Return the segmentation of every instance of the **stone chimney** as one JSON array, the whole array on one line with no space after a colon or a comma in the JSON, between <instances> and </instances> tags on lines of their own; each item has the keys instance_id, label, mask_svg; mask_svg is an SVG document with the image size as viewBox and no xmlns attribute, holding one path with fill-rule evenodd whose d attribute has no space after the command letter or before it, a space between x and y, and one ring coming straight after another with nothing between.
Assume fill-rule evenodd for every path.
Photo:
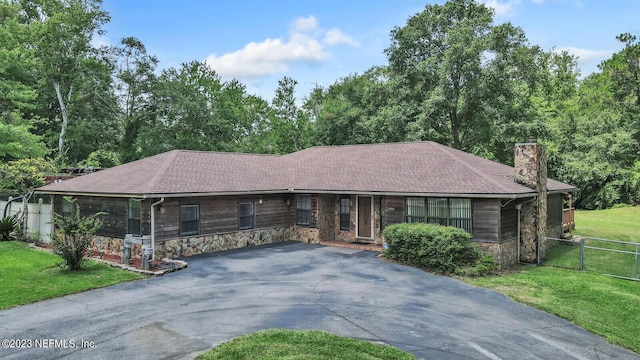
<instances>
[{"instance_id":1,"label":"stone chimney","mask_svg":"<svg viewBox=\"0 0 640 360\"><path fill-rule=\"evenodd\" d=\"M515 154L514 158L515 168L515 181L534 190L537 194L536 198L532 200L524 200L522 203L520 220L521 224L520 253L518 258L522 261L535 263L540 255L542 259L546 250L546 246L541 246L541 254L537 254L537 245L538 237L543 237L547 236L547 158L546 149L543 144L538 144L534 138L525 143L519 143L515 144Z\"/></svg>"}]
</instances>

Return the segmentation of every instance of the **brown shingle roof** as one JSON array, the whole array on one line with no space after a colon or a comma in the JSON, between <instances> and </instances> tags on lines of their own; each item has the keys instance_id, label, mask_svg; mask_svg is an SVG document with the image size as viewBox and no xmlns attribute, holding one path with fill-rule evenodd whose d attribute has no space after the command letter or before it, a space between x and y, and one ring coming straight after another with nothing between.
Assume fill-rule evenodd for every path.
<instances>
[{"instance_id":1,"label":"brown shingle roof","mask_svg":"<svg viewBox=\"0 0 640 360\"><path fill-rule=\"evenodd\" d=\"M123 195L165 195L281 191L287 191L372 192L384 193L462 195L524 195L534 191L514 182L514 168L432 142L401 143L315 147L282 156L189 151L175 150L77 178L41 187L38 191L48 193L77 193ZM548 180L549 191L567 191L575 188L554 180Z\"/></svg>"},{"instance_id":2,"label":"brown shingle roof","mask_svg":"<svg viewBox=\"0 0 640 360\"><path fill-rule=\"evenodd\" d=\"M285 179L281 176L282 156L174 150L69 180L47 185L37 190L42 192L126 195L200 193L218 193L281 190L287 189Z\"/></svg>"}]
</instances>

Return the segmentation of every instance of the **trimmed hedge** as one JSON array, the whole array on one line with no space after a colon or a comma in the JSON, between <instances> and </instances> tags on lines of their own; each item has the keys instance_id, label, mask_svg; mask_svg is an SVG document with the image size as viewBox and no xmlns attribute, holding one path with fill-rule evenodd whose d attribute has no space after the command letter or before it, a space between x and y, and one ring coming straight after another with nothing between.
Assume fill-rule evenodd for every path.
<instances>
[{"instance_id":1,"label":"trimmed hedge","mask_svg":"<svg viewBox=\"0 0 640 360\"><path fill-rule=\"evenodd\" d=\"M480 259L483 259L482 267L492 268L485 263L489 260L484 257L483 251L476 245L472 243L470 234L459 228L434 224L418 223L403 223L387 226L382 233L386 239L387 247L384 251L384 255L389 259L430 270L439 273L448 274L466 272L461 270L475 267Z\"/></svg>"}]
</instances>

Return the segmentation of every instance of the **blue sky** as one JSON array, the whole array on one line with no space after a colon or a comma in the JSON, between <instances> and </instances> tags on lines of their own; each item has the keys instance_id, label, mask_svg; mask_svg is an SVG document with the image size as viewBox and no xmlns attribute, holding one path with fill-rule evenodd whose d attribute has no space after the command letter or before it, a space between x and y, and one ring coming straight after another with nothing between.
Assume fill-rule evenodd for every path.
<instances>
[{"instance_id":1,"label":"blue sky","mask_svg":"<svg viewBox=\"0 0 640 360\"><path fill-rule=\"evenodd\" d=\"M394 26L403 26L409 17L423 10L425 5L444 1L386 0L351 1L321 0L180 0L103 0L103 8L111 14L111 22L104 27L108 34L98 42L116 45L121 37L134 36L144 43L149 53L158 56L161 68L178 67L181 63L194 60L205 61L226 80L234 78L241 80L249 91L270 100L279 80L284 76L292 77L299 82L297 94L299 98L306 96L315 84L325 87L350 74L363 72L373 66L387 64L383 50L389 46L389 34ZM578 63L583 76L597 70L597 64L622 48L615 36L625 31L640 36L640 0L483 0L485 4L495 10L495 23L510 22L524 30L531 44L538 45L546 50L565 49L579 57Z\"/></svg>"}]
</instances>

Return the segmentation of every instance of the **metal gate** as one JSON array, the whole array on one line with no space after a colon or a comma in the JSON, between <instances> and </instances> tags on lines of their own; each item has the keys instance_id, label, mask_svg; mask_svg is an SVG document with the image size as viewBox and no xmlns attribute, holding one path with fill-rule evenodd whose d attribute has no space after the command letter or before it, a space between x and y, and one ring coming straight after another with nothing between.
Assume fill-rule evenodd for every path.
<instances>
[{"instance_id":1,"label":"metal gate","mask_svg":"<svg viewBox=\"0 0 640 360\"><path fill-rule=\"evenodd\" d=\"M629 242L606 239L574 236L574 239L565 239L542 237L538 238L538 254L544 254L538 257L538 265L559 267L597 272L607 276L639 281L640 243Z\"/></svg>"}]
</instances>

